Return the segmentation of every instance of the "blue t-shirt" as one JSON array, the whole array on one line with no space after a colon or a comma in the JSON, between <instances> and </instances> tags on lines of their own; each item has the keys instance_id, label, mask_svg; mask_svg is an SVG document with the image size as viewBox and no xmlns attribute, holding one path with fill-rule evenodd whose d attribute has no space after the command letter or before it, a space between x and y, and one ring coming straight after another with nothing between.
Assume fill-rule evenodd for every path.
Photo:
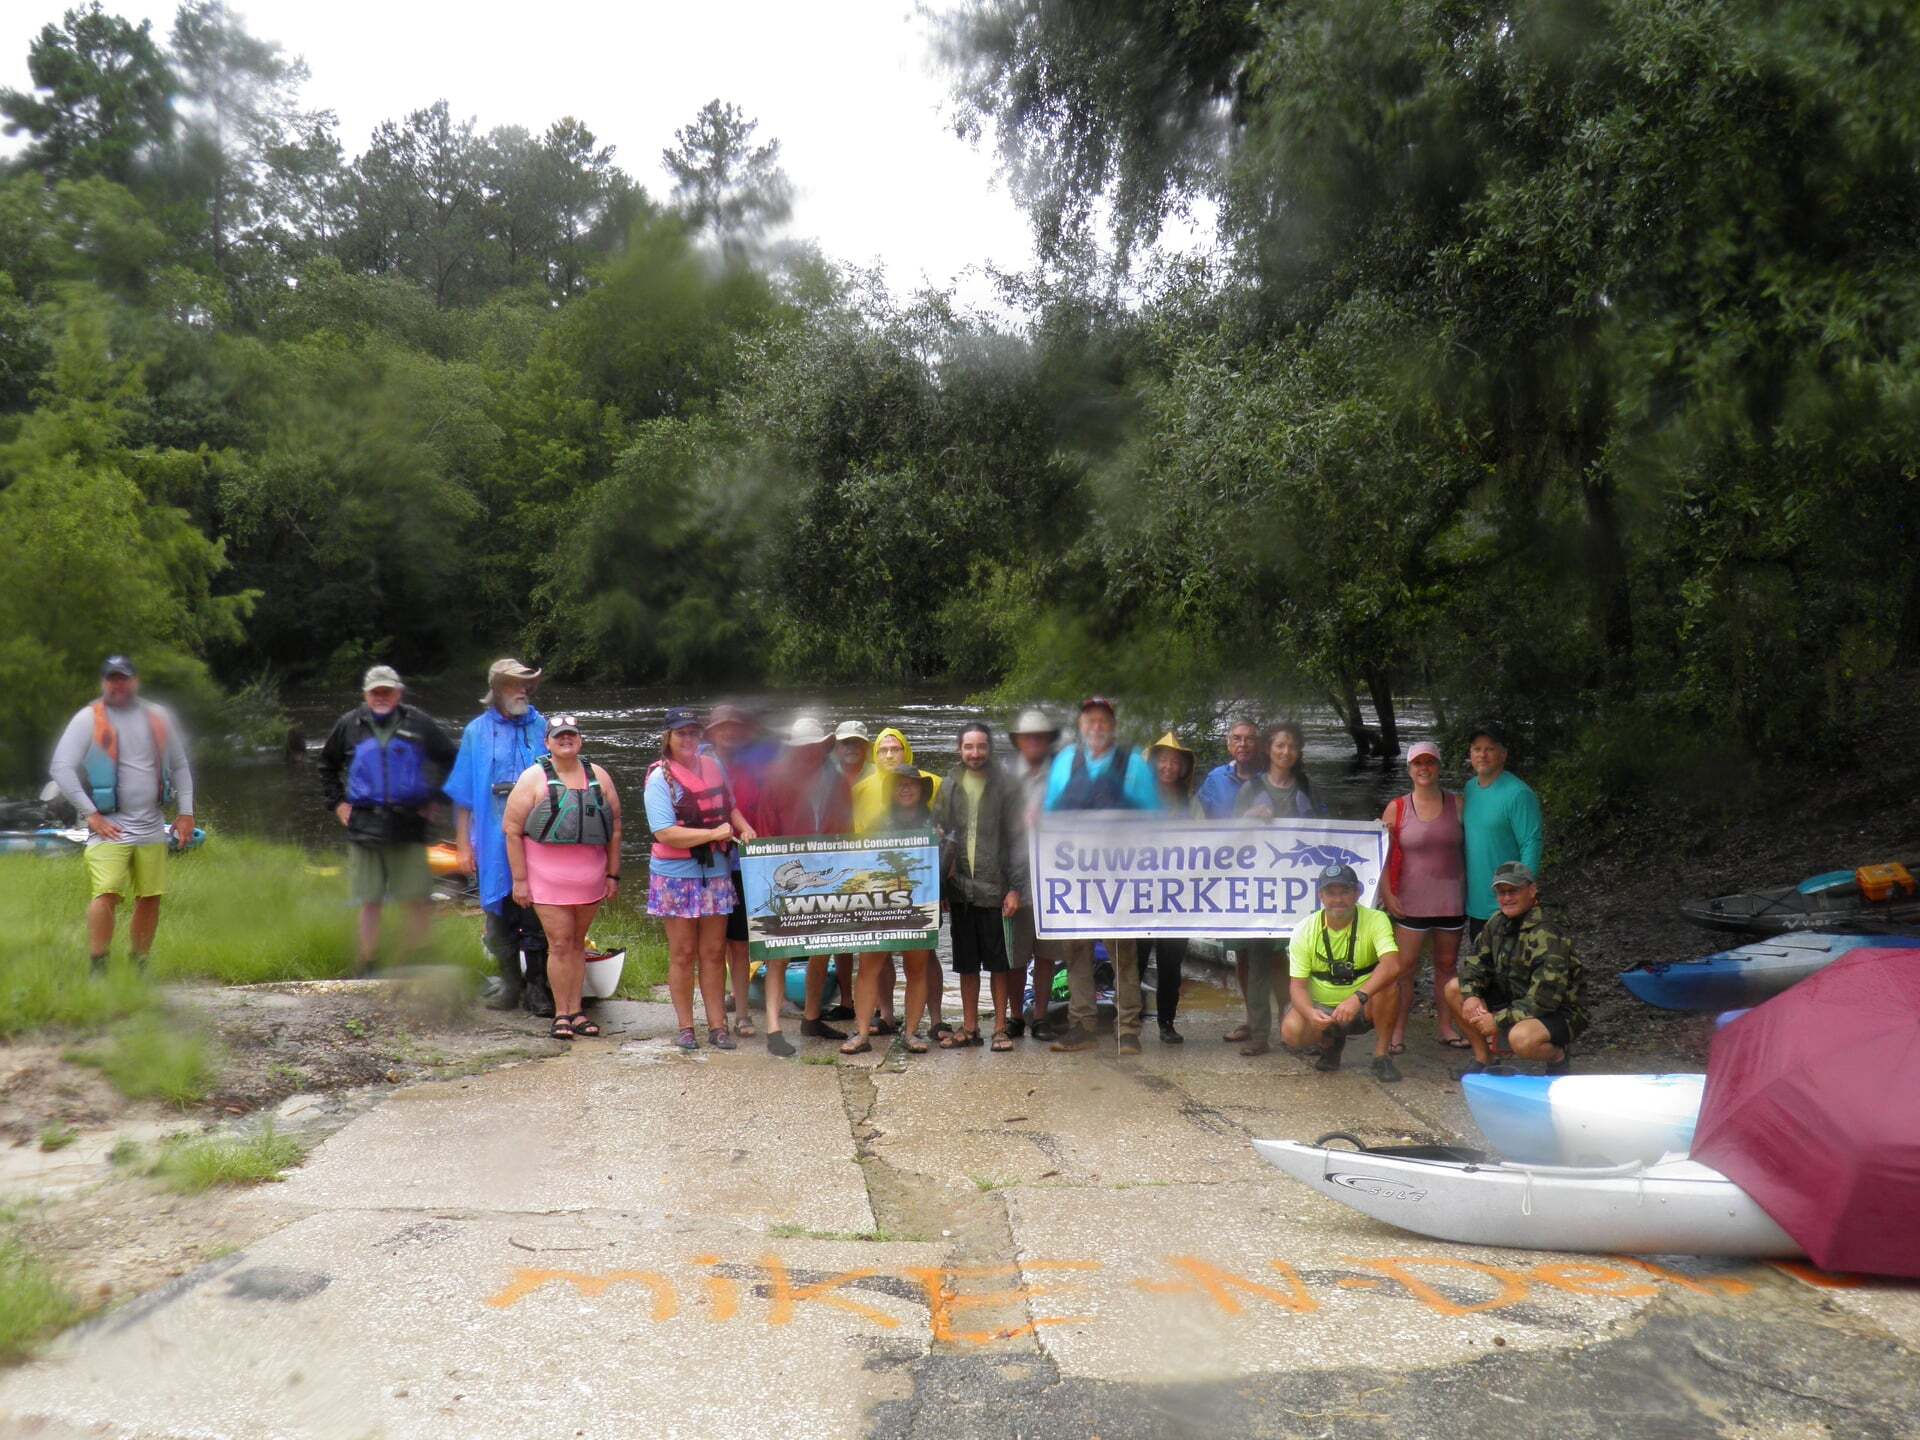
<instances>
[{"instance_id":1,"label":"blue t-shirt","mask_svg":"<svg viewBox=\"0 0 1920 1440\"><path fill-rule=\"evenodd\" d=\"M650 771L643 790L645 811L649 827L655 834L680 823L675 813L668 781L663 767L655 767ZM677 859L653 857L650 861L650 873L670 878L687 879L714 879L729 875L735 845L724 855L715 853L712 863L704 867L694 858ZM725 775L725 769L716 758L709 756Z\"/></svg>"},{"instance_id":2,"label":"blue t-shirt","mask_svg":"<svg viewBox=\"0 0 1920 1440\"><path fill-rule=\"evenodd\" d=\"M512 882L503 829L505 793L494 793L497 785L511 786L525 770L547 752L545 718L531 706L526 716L509 719L490 706L464 728L455 765L443 787L452 803L471 812L470 841L474 854L478 889L483 909L496 912L511 893Z\"/></svg>"},{"instance_id":3,"label":"blue t-shirt","mask_svg":"<svg viewBox=\"0 0 1920 1440\"><path fill-rule=\"evenodd\" d=\"M1198 791L1197 798L1207 819L1232 819L1235 815L1235 803L1244 781L1231 761L1215 767L1205 778Z\"/></svg>"}]
</instances>

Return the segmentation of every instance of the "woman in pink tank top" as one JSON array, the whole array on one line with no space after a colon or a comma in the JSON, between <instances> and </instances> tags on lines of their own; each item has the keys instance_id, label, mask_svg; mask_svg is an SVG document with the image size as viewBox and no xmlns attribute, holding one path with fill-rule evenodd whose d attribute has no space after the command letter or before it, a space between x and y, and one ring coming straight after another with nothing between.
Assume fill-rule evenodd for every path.
<instances>
[{"instance_id":1,"label":"woman in pink tank top","mask_svg":"<svg viewBox=\"0 0 1920 1440\"><path fill-rule=\"evenodd\" d=\"M1390 1043L1391 1054L1404 1051L1404 1033L1423 947L1431 941L1436 997L1453 976L1465 924L1465 864L1460 795L1445 791L1440 784L1440 751L1432 742L1419 742L1410 748L1407 762L1414 789L1390 803L1381 817L1389 836L1388 858L1378 897L1392 918L1402 960L1400 1016ZM1445 1007L1438 1006L1440 1044L1466 1049L1468 1042L1455 1031Z\"/></svg>"}]
</instances>

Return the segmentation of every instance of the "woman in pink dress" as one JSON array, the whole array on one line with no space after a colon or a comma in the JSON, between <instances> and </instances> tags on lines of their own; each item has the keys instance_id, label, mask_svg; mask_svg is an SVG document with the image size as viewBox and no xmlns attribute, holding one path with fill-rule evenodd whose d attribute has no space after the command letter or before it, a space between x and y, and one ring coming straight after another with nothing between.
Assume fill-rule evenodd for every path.
<instances>
[{"instance_id":1,"label":"woman in pink dress","mask_svg":"<svg viewBox=\"0 0 1920 1440\"><path fill-rule=\"evenodd\" d=\"M580 728L575 716L563 713L548 721L548 755L523 771L506 800L503 821L515 903L534 907L548 940L548 976L556 1004L551 1036L560 1039L600 1035L601 1029L581 1008L587 933L599 905L616 892L620 869L621 820L619 795L606 769L583 759Z\"/></svg>"},{"instance_id":2,"label":"woman in pink dress","mask_svg":"<svg viewBox=\"0 0 1920 1440\"><path fill-rule=\"evenodd\" d=\"M1425 740L1409 748L1407 765L1414 789L1389 804L1381 817L1389 836L1388 858L1378 895L1392 919L1402 961L1400 1017L1389 1047L1392 1054L1404 1051L1404 1032L1423 947L1431 940L1434 969L1434 993L1438 998L1453 975L1465 925L1465 863L1460 794L1445 791L1440 782L1440 750ZM1448 1010L1436 1001L1439 1012L1438 1038L1443 1045L1465 1049L1468 1042L1454 1030Z\"/></svg>"}]
</instances>

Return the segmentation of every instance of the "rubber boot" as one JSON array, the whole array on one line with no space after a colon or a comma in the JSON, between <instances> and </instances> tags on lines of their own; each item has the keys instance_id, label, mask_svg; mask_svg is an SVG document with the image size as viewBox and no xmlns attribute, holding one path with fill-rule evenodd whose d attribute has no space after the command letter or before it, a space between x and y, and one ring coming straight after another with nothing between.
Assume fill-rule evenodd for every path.
<instances>
[{"instance_id":1,"label":"rubber boot","mask_svg":"<svg viewBox=\"0 0 1920 1440\"><path fill-rule=\"evenodd\" d=\"M523 987L519 961L517 954L505 960L497 960L498 975L489 982L483 1002L487 1008L499 1011L508 1011L516 1009L521 1005Z\"/></svg>"},{"instance_id":2,"label":"rubber boot","mask_svg":"<svg viewBox=\"0 0 1920 1440\"><path fill-rule=\"evenodd\" d=\"M537 954L528 953L526 974L522 986L522 1005L527 1013L540 1018L552 1018L555 1014L555 1003L546 975L546 955L544 951Z\"/></svg>"}]
</instances>

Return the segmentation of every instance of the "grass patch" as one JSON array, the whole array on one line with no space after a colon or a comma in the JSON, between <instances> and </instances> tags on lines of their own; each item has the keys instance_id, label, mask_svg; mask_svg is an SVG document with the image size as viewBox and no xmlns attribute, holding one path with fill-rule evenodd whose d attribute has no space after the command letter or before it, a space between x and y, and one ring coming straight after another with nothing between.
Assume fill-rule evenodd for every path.
<instances>
[{"instance_id":1,"label":"grass patch","mask_svg":"<svg viewBox=\"0 0 1920 1440\"><path fill-rule=\"evenodd\" d=\"M0 1237L0 1362L25 1358L37 1344L80 1318L86 1312L77 1298L60 1283L53 1273L15 1240Z\"/></svg>"},{"instance_id":2,"label":"grass patch","mask_svg":"<svg viewBox=\"0 0 1920 1440\"><path fill-rule=\"evenodd\" d=\"M297 847L221 835L202 848L168 861L166 898L151 960L151 976L157 980L197 978L232 984L338 977L351 973L355 962L354 914L338 854L319 860ZM148 980L121 963L100 980L87 974L84 914L87 898L84 866L77 854L0 856L0 893L8 896L8 945L0 960L0 1037L42 1028L96 1029L154 1004ZM479 946L479 918L438 913L422 962L452 965L482 973L490 968ZM386 953L397 956L401 916L393 913ZM124 956L128 906L123 905L116 945Z\"/></svg>"},{"instance_id":3,"label":"grass patch","mask_svg":"<svg viewBox=\"0 0 1920 1440\"><path fill-rule=\"evenodd\" d=\"M1010 1179L995 1179L971 1174L969 1178L979 1191L983 1193L1014 1186L1020 1182Z\"/></svg>"},{"instance_id":4,"label":"grass patch","mask_svg":"<svg viewBox=\"0 0 1920 1440\"><path fill-rule=\"evenodd\" d=\"M104 1047L66 1052L67 1060L98 1068L123 1095L134 1099L157 1098L182 1107L199 1102L211 1091L218 1067L207 1039L196 1031L169 1027L158 1015L136 1017L116 1030Z\"/></svg>"},{"instance_id":5,"label":"grass patch","mask_svg":"<svg viewBox=\"0 0 1920 1440\"><path fill-rule=\"evenodd\" d=\"M151 1172L169 1189L182 1194L197 1194L219 1185L255 1184L277 1181L284 1170L299 1162L305 1152L301 1144L293 1138L277 1134L270 1125L252 1135L241 1137L203 1137L172 1142L162 1150Z\"/></svg>"},{"instance_id":6,"label":"grass patch","mask_svg":"<svg viewBox=\"0 0 1920 1440\"><path fill-rule=\"evenodd\" d=\"M793 1224L777 1224L767 1231L769 1238L788 1239L807 1239L872 1243L924 1243L930 1238L922 1235L878 1229L863 1231L842 1231L818 1230Z\"/></svg>"},{"instance_id":7,"label":"grass patch","mask_svg":"<svg viewBox=\"0 0 1920 1440\"><path fill-rule=\"evenodd\" d=\"M822 1054L811 1054L800 1057L800 1063L804 1065L825 1066L835 1066L839 1063L840 1057L836 1051Z\"/></svg>"},{"instance_id":8,"label":"grass patch","mask_svg":"<svg viewBox=\"0 0 1920 1440\"><path fill-rule=\"evenodd\" d=\"M59 1122L55 1122L43 1128L38 1139L39 1148L44 1152L56 1152L71 1145L78 1139L78 1131L72 1127Z\"/></svg>"},{"instance_id":9,"label":"grass patch","mask_svg":"<svg viewBox=\"0 0 1920 1440\"><path fill-rule=\"evenodd\" d=\"M624 890L616 900L600 907L589 935L594 946L608 951L625 947L627 956L614 998L649 1001L654 987L666 983L669 966L668 949L663 925L657 917L646 915L644 890L632 900Z\"/></svg>"}]
</instances>

